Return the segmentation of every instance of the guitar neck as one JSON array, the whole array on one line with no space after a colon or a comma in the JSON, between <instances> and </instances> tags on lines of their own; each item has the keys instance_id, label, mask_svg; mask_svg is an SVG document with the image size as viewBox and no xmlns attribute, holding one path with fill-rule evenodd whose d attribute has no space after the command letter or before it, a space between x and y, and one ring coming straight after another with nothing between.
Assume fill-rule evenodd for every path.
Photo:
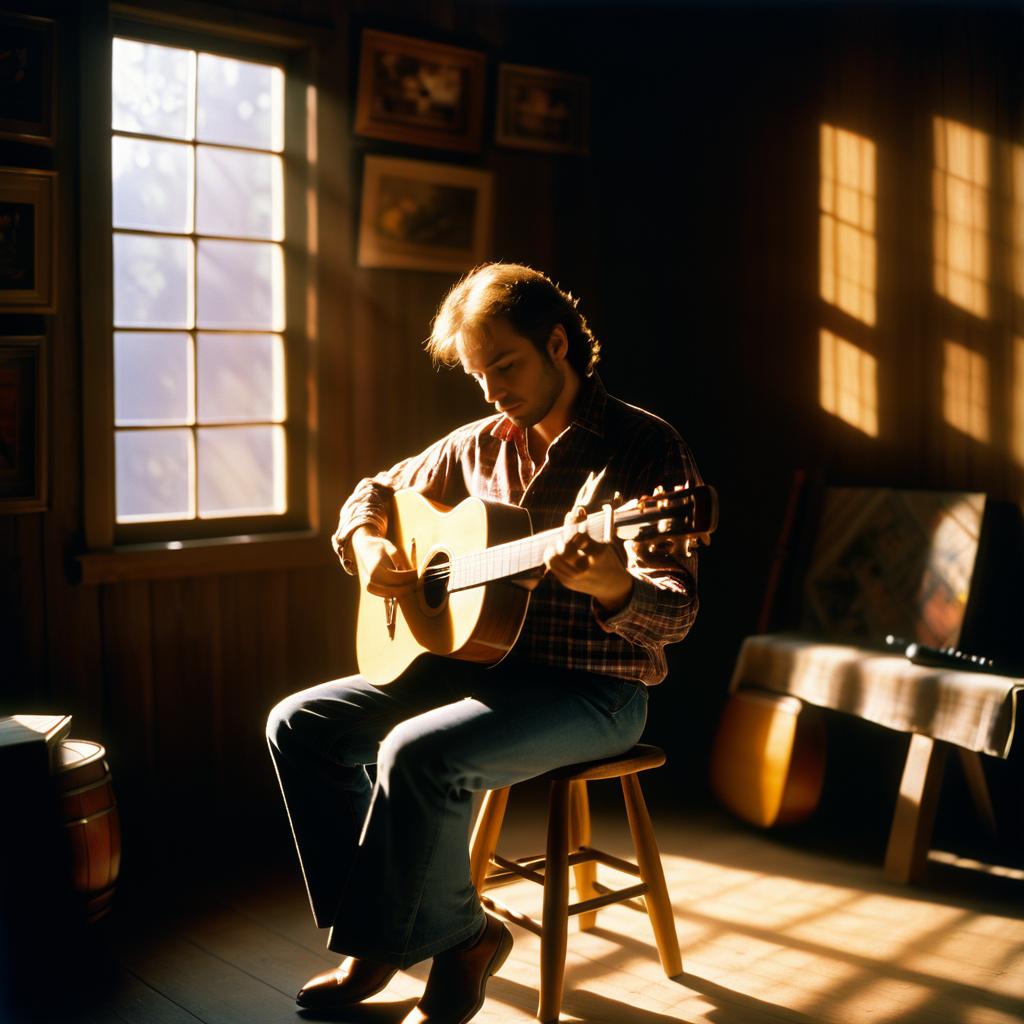
<instances>
[{"instance_id":1,"label":"guitar neck","mask_svg":"<svg viewBox=\"0 0 1024 1024\"><path fill-rule=\"evenodd\" d=\"M449 591L458 591L525 574L544 565L544 554L548 547L556 542L563 535L563 528L553 528L519 540L498 545L470 554L457 557L451 561ZM591 537L598 539L604 536L605 513L591 514L580 523L581 533L583 526Z\"/></svg>"}]
</instances>

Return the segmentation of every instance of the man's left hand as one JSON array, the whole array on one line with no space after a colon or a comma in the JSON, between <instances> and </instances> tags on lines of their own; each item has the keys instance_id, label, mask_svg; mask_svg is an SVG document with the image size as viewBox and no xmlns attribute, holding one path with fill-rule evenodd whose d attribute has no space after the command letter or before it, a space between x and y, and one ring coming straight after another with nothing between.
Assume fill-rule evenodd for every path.
<instances>
[{"instance_id":1,"label":"man's left hand","mask_svg":"<svg viewBox=\"0 0 1024 1024\"><path fill-rule=\"evenodd\" d=\"M568 589L591 595L600 603L606 612L615 613L627 604L632 594L633 578L626 569L612 545L595 540L585 532L580 532L578 524L587 518L587 511L578 506L566 516L564 533L557 543L547 548L544 554L544 561L548 570Z\"/></svg>"}]
</instances>

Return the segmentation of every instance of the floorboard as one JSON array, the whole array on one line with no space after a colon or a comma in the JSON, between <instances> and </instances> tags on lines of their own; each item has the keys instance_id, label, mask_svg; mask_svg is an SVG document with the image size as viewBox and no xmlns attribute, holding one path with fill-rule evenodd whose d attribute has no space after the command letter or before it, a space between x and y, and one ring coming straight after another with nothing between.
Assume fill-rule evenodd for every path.
<instances>
[{"instance_id":1,"label":"floorboard","mask_svg":"<svg viewBox=\"0 0 1024 1024\"><path fill-rule=\"evenodd\" d=\"M750 830L714 812L695 818L661 810L654 815L683 956L684 974L672 979L663 976L646 916L621 905L600 911L597 928L585 934L570 929L562 1021L609 1024L1019 1024L1024 1015L1024 870L986 871L983 864L938 857L921 885L902 886L884 881L881 865L816 852L781 835ZM329 1018L298 1012L292 996L305 979L337 961L325 948L326 933L314 928L297 868L261 873L166 898L162 915L141 904L119 906L112 926L110 983L90 1005L45 1018L55 1024L273 1024L322 1019L360 1024L398 1024L421 992L429 964L398 973L387 989L365 1005ZM525 1024L535 1018L540 940L515 928L516 945L501 973L491 982L478 1024ZM543 848L543 814L536 800L511 805L500 848L508 857L534 853ZM620 856L632 855L623 815L610 804L596 808L594 844ZM539 916L541 888L524 882L502 888L501 900ZM610 885L626 880L612 872L601 876Z\"/></svg>"}]
</instances>

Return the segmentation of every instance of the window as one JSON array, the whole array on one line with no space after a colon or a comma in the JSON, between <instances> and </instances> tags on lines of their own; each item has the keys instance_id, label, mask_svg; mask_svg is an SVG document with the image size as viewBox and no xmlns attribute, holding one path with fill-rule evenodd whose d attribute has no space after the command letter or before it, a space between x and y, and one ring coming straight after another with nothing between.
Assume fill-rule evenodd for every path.
<instances>
[{"instance_id":1,"label":"window","mask_svg":"<svg viewBox=\"0 0 1024 1024\"><path fill-rule=\"evenodd\" d=\"M82 146L85 166L109 167L108 196L85 202L83 257L104 256L82 297L85 326L86 515L87 543L92 548L159 542L174 548L186 542L300 532L316 525L310 394L314 324L306 315L312 288L310 245L316 213L310 128L314 97L305 69L310 54L292 40L282 48L154 26L126 24L106 37L105 153ZM89 226L106 235L109 249L89 241Z\"/></svg>"}]
</instances>

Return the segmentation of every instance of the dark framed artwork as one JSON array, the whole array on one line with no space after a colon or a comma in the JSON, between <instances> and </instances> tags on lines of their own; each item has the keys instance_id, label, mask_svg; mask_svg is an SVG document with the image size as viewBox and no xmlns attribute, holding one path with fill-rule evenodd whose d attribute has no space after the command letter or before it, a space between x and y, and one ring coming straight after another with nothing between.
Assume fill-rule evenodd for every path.
<instances>
[{"instance_id":1,"label":"dark framed artwork","mask_svg":"<svg viewBox=\"0 0 1024 1024\"><path fill-rule=\"evenodd\" d=\"M500 145L553 152L583 154L589 150L589 80L583 76L545 69L512 64L501 64L499 70L496 128L496 142Z\"/></svg>"},{"instance_id":2,"label":"dark framed artwork","mask_svg":"<svg viewBox=\"0 0 1024 1024\"><path fill-rule=\"evenodd\" d=\"M46 339L40 337L0 337L0 513L19 513L45 510L47 497Z\"/></svg>"},{"instance_id":3,"label":"dark framed artwork","mask_svg":"<svg viewBox=\"0 0 1024 1024\"><path fill-rule=\"evenodd\" d=\"M56 223L55 207L56 187L56 172L16 168L0 168L0 313L51 313L56 311L55 235Z\"/></svg>"},{"instance_id":4,"label":"dark framed artwork","mask_svg":"<svg viewBox=\"0 0 1024 1024\"><path fill-rule=\"evenodd\" d=\"M483 53L449 45L369 29L363 31L354 131L360 135L428 147L477 152L480 147L486 73L486 58Z\"/></svg>"},{"instance_id":5,"label":"dark framed artwork","mask_svg":"<svg viewBox=\"0 0 1024 1024\"><path fill-rule=\"evenodd\" d=\"M54 20L5 12L0 15L0 138L53 146L56 132L55 114L56 74L56 29Z\"/></svg>"},{"instance_id":6,"label":"dark framed artwork","mask_svg":"<svg viewBox=\"0 0 1024 1024\"><path fill-rule=\"evenodd\" d=\"M490 172L450 165L403 159L367 156L365 161L357 264L363 267L383 267L462 272L485 260L490 248L492 208L492 176Z\"/></svg>"}]
</instances>

